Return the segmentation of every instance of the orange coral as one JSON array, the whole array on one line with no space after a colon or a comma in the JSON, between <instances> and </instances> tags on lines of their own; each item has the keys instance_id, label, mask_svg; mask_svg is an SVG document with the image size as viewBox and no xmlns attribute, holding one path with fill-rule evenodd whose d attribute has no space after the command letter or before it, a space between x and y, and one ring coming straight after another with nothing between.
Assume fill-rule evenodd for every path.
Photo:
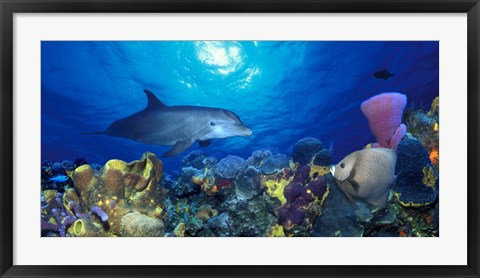
<instances>
[{"instance_id":1,"label":"orange coral","mask_svg":"<svg viewBox=\"0 0 480 278\"><path fill-rule=\"evenodd\" d=\"M212 195L220 190L215 184L215 178L212 173L207 171L206 173L195 176L192 177L192 182L197 185L200 185L203 191L208 195Z\"/></svg>"},{"instance_id":2,"label":"orange coral","mask_svg":"<svg viewBox=\"0 0 480 278\"><path fill-rule=\"evenodd\" d=\"M429 156L432 163L436 165L438 164L439 155L439 151L436 149L435 149L430 152L430 156Z\"/></svg>"}]
</instances>

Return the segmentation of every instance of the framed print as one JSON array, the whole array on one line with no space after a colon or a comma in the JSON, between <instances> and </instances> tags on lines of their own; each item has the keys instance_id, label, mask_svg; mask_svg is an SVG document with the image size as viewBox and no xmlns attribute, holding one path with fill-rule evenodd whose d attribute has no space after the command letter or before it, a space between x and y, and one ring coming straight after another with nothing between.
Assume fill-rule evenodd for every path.
<instances>
[{"instance_id":1,"label":"framed print","mask_svg":"<svg viewBox=\"0 0 480 278\"><path fill-rule=\"evenodd\" d=\"M146 2L82 2L2 1L2 76L1 213L1 277L78 276L155 276L162 277L229 276L425 276L478 277L478 114L479 40L478 1L377 2L343 1L334 4L326 1L293 2L199 1L174 2L161 0Z\"/></svg>"}]
</instances>

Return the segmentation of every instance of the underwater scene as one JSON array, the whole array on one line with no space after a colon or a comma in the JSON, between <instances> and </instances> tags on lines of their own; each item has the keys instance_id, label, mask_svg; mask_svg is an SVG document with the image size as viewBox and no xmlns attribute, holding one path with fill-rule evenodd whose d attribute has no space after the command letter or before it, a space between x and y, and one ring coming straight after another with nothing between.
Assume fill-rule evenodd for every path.
<instances>
[{"instance_id":1,"label":"underwater scene","mask_svg":"<svg viewBox=\"0 0 480 278\"><path fill-rule=\"evenodd\" d=\"M439 237L439 43L435 41L42 41L41 46L41 162L40 211L42 237Z\"/></svg>"}]
</instances>

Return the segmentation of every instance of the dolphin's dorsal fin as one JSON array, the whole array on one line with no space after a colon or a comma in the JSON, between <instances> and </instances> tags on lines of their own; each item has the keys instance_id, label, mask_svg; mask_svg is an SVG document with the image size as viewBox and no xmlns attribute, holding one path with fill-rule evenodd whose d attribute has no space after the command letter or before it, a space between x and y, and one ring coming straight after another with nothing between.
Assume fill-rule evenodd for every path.
<instances>
[{"instance_id":1,"label":"dolphin's dorsal fin","mask_svg":"<svg viewBox=\"0 0 480 278\"><path fill-rule=\"evenodd\" d=\"M160 101L152 92L146 89L144 91L148 99L148 103L146 108L145 110L155 109L159 109L167 107L167 106Z\"/></svg>"}]
</instances>

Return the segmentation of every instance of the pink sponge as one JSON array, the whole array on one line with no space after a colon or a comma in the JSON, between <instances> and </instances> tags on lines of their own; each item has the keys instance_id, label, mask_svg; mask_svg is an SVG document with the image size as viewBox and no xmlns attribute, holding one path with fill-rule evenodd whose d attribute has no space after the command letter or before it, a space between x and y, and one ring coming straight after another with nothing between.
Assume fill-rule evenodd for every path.
<instances>
[{"instance_id":1,"label":"pink sponge","mask_svg":"<svg viewBox=\"0 0 480 278\"><path fill-rule=\"evenodd\" d=\"M396 149L399 142L405 135L406 131L406 126L401 123L403 112L406 106L407 98L404 94L396 93L381 93L361 103L361 110L368 120L369 126L377 141L374 145L374 147L380 147Z\"/></svg>"}]
</instances>

